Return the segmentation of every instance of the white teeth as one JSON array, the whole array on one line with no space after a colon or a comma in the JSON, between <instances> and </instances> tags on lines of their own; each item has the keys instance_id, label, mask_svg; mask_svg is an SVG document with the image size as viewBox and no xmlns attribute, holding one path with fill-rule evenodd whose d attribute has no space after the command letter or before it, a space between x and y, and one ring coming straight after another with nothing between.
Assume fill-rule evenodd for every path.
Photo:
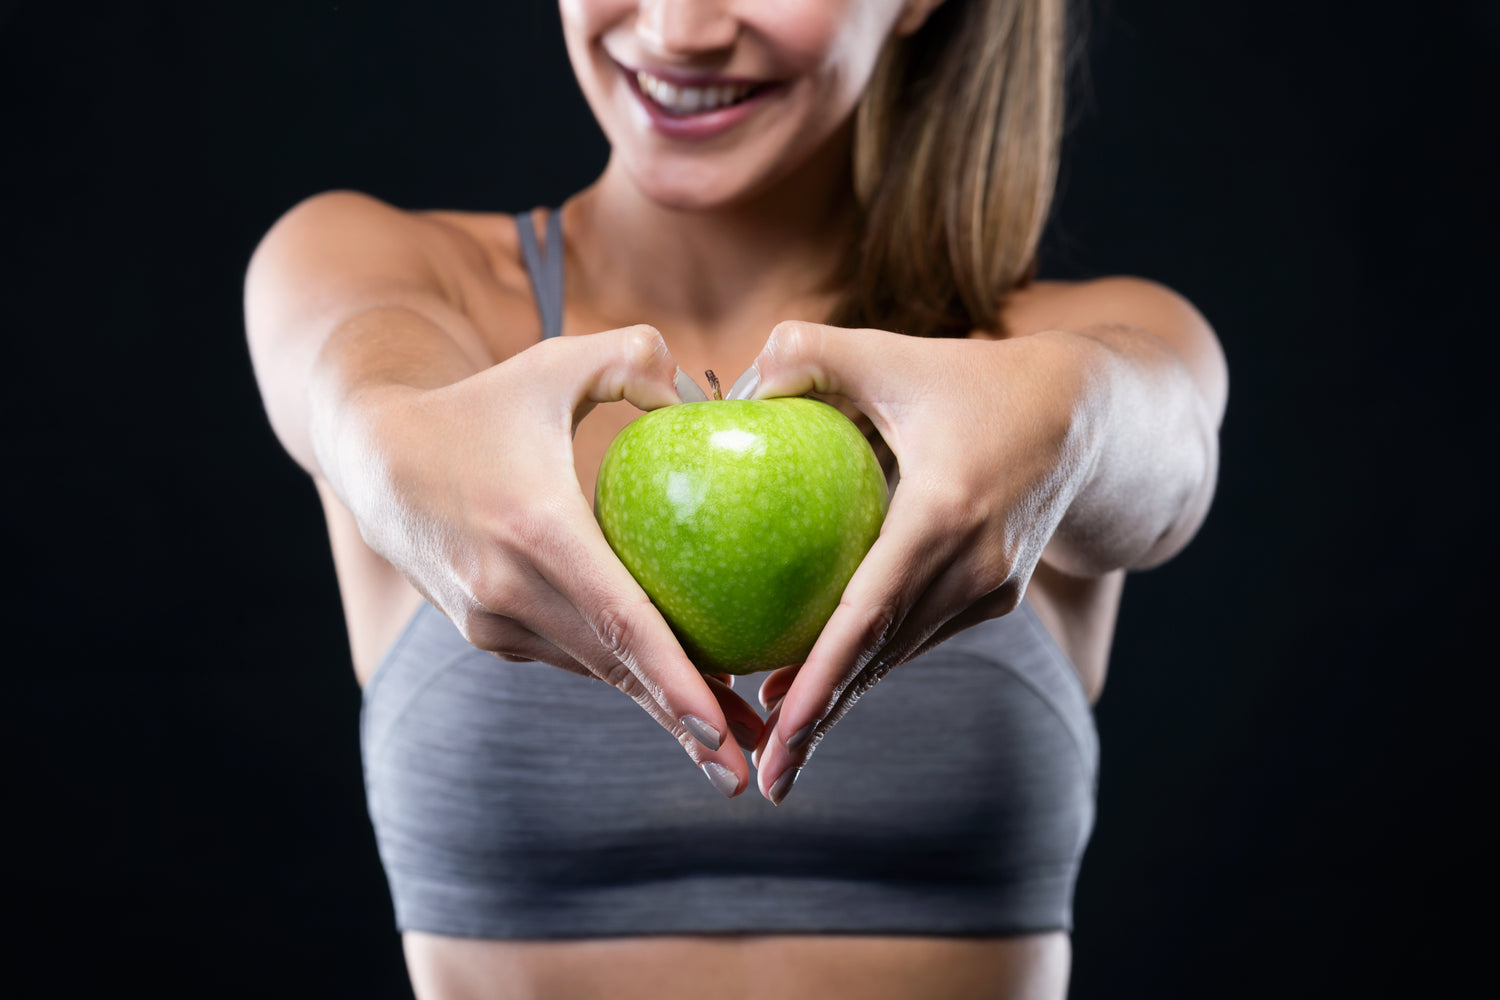
<instances>
[{"instance_id":1,"label":"white teeth","mask_svg":"<svg viewBox=\"0 0 1500 1000\"><path fill-rule=\"evenodd\" d=\"M643 72L638 72L635 76L640 87L654 101L673 113L686 114L712 110L735 103L747 96L754 87L747 85L726 85L707 87L677 86Z\"/></svg>"}]
</instances>

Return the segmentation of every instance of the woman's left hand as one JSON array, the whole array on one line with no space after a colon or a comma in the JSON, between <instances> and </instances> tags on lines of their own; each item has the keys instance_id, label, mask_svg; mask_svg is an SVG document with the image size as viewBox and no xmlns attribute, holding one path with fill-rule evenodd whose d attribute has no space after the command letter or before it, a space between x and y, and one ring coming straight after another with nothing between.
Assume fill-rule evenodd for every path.
<instances>
[{"instance_id":1,"label":"woman's left hand","mask_svg":"<svg viewBox=\"0 0 1500 1000\"><path fill-rule=\"evenodd\" d=\"M893 669L962 629L1017 607L1047 543L1093 468L1101 435L1097 432L1100 344L1082 335L1048 331L1007 340L927 339L874 330L849 330L799 321L777 325L752 370L731 395L761 398L819 393L840 395L869 417L896 457L900 475L881 534L849 582L839 605L803 664L775 670L762 684L761 699L772 711L756 756L761 792L778 804L819 742L863 694Z\"/></svg>"}]
</instances>

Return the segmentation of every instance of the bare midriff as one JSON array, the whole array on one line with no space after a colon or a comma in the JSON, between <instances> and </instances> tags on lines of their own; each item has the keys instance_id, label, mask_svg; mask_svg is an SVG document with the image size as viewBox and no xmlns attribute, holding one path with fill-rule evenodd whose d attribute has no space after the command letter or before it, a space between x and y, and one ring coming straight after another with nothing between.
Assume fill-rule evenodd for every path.
<instances>
[{"instance_id":1,"label":"bare midriff","mask_svg":"<svg viewBox=\"0 0 1500 1000\"><path fill-rule=\"evenodd\" d=\"M445 938L409 932L403 939L408 967L418 1000L552 1000L556 998L608 997L612 1000L729 1000L858 998L868 1000L1063 1000L1067 987L1071 945L1065 933L978 939L840 936L646 937L572 942L507 942Z\"/></svg>"}]
</instances>

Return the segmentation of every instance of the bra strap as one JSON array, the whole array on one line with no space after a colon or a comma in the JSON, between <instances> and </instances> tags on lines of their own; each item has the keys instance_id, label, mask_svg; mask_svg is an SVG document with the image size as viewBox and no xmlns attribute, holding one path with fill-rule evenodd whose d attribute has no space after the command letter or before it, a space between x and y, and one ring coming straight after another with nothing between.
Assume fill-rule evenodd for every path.
<instances>
[{"instance_id":1,"label":"bra strap","mask_svg":"<svg viewBox=\"0 0 1500 1000\"><path fill-rule=\"evenodd\" d=\"M562 333L563 279L563 246L560 211L555 210L550 214L546 234L545 258L538 247L536 238L535 211L514 216L526 266L539 312L543 323L544 339L558 336Z\"/></svg>"}]
</instances>

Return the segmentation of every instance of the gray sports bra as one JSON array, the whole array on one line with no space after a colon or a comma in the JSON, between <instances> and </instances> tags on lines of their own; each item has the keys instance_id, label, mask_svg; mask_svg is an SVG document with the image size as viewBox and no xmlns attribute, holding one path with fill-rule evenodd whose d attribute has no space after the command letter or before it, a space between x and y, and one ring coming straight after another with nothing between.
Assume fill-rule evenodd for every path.
<instances>
[{"instance_id":1,"label":"gray sports bra","mask_svg":"<svg viewBox=\"0 0 1500 1000\"><path fill-rule=\"evenodd\" d=\"M1013 614L975 626L894 672L838 724L779 809L752 792L727 802L707 783L667 732L612 687L543 664L506 662L468 645L448 620L428 604L417 611L362 693L361 742L369 810L400 929L460 937L526 939L710 933L844 933L967 936L1070 930L1073 887L1094 818L1098 745L1092 714L1077 674L1025 601ZM528 216L516 219L547 337L561 332L562 239L554 212L542 257Z\"/></svg>"}]
</instances>

